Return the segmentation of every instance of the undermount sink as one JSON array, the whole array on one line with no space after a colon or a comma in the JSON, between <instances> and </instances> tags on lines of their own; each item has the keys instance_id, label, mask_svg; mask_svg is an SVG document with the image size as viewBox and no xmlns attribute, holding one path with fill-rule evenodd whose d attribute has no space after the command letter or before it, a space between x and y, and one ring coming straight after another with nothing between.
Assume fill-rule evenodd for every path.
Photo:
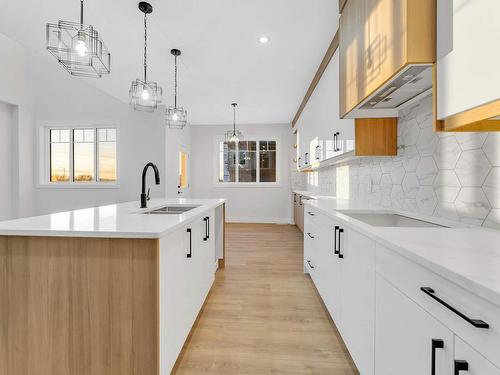
<instances>
[{"instance_id":1,"label":"undermount sink","mask_svg":"<svg viewBox=\"0 0 500 375\"><path fill-rule=\"evenodd\" d=\"M345 211L340 211L345 215L373 226L382 227L428 227L426 228L435 227L445 227L445 226L430 222L409 217L395 213L356 213Z\"/></svg>"},{"instance_id":2,"label":"undermount sink","mask_svg":"<svg viewBox=\"0 0 500 375\"><path fill-rule=\"evenodd\" d=\"M165 206L148 211L142 213L147 214L171 214L173 215L178 214L182 214L198 207L200 206L198 205L168 205L170 206Z\"/></svg>"}]
</instances>

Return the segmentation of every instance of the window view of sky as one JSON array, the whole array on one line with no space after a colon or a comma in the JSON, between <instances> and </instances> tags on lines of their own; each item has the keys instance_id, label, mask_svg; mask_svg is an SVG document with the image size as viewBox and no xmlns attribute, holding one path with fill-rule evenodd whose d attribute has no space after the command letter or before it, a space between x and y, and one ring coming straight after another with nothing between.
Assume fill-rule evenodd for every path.
<instances>
[{"instance_id":1,"label":"window view of sky","mask_svg":"<svg viewBox=\"0 0 500 375\"><path fill-rule=\"evenodd\" d=\"M97 129L98 136L96 138L96 129L50 129L50 181L55 182L66 182L71 180L70 171L70 165L73 164L73 181L78 182L83 182L96 181L95 160L97 156L99 174L98 181L107 182L116 181L116 129ZM73 155L71 155L70 139L73 139Z\"/></svg>"}]
</instances>

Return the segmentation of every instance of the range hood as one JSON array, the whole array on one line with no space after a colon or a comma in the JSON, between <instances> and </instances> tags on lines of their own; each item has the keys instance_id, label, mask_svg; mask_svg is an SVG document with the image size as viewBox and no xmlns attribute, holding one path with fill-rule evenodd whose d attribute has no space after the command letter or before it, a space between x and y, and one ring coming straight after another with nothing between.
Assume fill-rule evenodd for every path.
<instances>
[{"instance_id":1,"label":"range hood","mask_svg":"<svg viewBox=\"0 0 500 375\"><path fill-rule=\"evenodd\" d=\"M432 88L432 64L416 64L407 66L371 95L363 101L349 113L346 116L346 118L397 117L400 110L430 93Z\"/></svg>"},{"instance_id":2,"label":"range hood","mask_svg":"<svg viewBox=\"0 0 500 375\"><path fill-rule=\"evenodd\" d=\"M409 65L404 68L384 85L363 101L346 116L346 118L391 117L397 116L400 110L430 93L432 88L432 64L419 64L417 65Z\"/></svg>"}]
</instances>

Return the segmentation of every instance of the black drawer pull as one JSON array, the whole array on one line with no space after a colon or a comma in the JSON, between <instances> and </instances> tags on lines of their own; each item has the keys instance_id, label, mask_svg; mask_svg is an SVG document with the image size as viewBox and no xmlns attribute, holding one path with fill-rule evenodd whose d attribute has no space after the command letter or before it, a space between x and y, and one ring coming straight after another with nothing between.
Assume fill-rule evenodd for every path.
<instances>
[{"instance_id":1,"label":"black drawer pull","mask_svg":"<svg viewBox=\"0 0 500 375\"><path fill-rule=\"evenodd\" d=\"M435 375L436 373L436 349L443 349L444 347L444 341L440 339L432 339L432 343L431 348L432 346L431 359L431 375Z\"/></svg>"},{"instance_id":2,"label":"black drawer pull","mask_svg":"<svg viewBox=\"0 0 500 375\"><path fill-rule=\"evenodd\" d=\"M189 253L187 254L187 258L191 258L192 256L192 232L191 228L188 228L187 231L189 234Z\"/></svg>"},{"instance_id":3,"label":"black drawer pull","mask_svg":"<svg viewBox=\"0 0 500 375\"><path fill-rule=\"evenodd\" d=\"M463 360L455 360L454 365L454 375L459 375L460 371L468 371L469 369L468 362Z\"/></svg>"},{"instance_id":4,"label":"black drawer pull","mask_svg":"<svg viewBox=\"0 0 500 375\"><path fill-rule=\"evenodd\" d=\"M339 226L335 226L334 231L334 254L337 255L339 254L339 252L337 248L337 232L340 228Z\"/></svg>"},{"instance_id":5,"label":"black drawer pull","mask_svg":"<svg viewBox=\"0 0 500 375\"><path fill-rule=\"evenodd\" d=\"M421 287L420 290L453 312L460 317L468 322L472 325L477 328L489 328L489 324L485 322L482 320L476 319L472 319L468 317L438 297L434 294L436 292L430 287Z\"/></svg>"},{"instance_id":6,"label":"black drawer pull","mask_svg":"<svg viewBox=\"0 0 500 375\"><path fill-rule=\"evenodd\" d=\"M338 231L338 245L337 252L338 256L340 259L344 258L344 254L341 253L341 233L345 232L344 231L341 227Z\"/></svg>"},{"instance_id":7,"label":"black drawer pull","mask_svg":"<svg viewBox=\"0 0 500 375\"><path fill-rule=\"evenodd\" d=\"M203 237L203 241L207 241L206 229L207 227L207 217L205 217L203 218L204 226L205 233Z\"/></svg>"},{"instance_id":8,"label":"black drawer pull","mask_svg":"<svg viewBox=\"0 0 500 375\"><path fill-rule=\"evenodd\" d=\"M312 269L316 268L313 266L312 265L310 260L307 260L307 262L311 269Z\"/></svg>"},{"instance_id":9,"label":"black drawer pull","mask_svg":"<svg viewBox=\"0 0 500 375\"><path fill-rule=\"evenodd\" d=\"M210 239L210 217L207 216L206 218L207 220L207 231L206 236L207 240Z\"/></svg>"},{"instance_id":10,"label":"black drawer pull","mask_svg":"<svg viewBox=\"0 0 500 375\"><path fill-rule=\"evenodd\" d=\"M312 239L316 238L314 237L316 236L310 235L312 234L308 232L307 235Z\"/></svg>"},{"instance_id":11,"label":"black drawer pull","mask_svg":"<svg viewBox=\"0 0 500 375\"><path fill-rule=\"evenodd\" d=\"M309 212L307 213L311 216L315 216L315 214L311 212Z\"/></svg>"}]
</instances>

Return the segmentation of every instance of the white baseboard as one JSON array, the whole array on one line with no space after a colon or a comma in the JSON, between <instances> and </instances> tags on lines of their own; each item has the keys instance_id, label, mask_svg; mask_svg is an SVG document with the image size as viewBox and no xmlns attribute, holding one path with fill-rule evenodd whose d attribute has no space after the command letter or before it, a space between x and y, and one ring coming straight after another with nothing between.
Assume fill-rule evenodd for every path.
<instances>
[{"instance_id":1,"label":"white baseboard","mask_svg":"<svg viewBox=\"0 0 500 375\"><path fill-rule=\"evenodd\" d=\"M226 217L226 222L231 223L264 223L285 224L293 224L291 220L290 219L282 218L271 218L239 217Z\"/></svg>"}]
</instances>

